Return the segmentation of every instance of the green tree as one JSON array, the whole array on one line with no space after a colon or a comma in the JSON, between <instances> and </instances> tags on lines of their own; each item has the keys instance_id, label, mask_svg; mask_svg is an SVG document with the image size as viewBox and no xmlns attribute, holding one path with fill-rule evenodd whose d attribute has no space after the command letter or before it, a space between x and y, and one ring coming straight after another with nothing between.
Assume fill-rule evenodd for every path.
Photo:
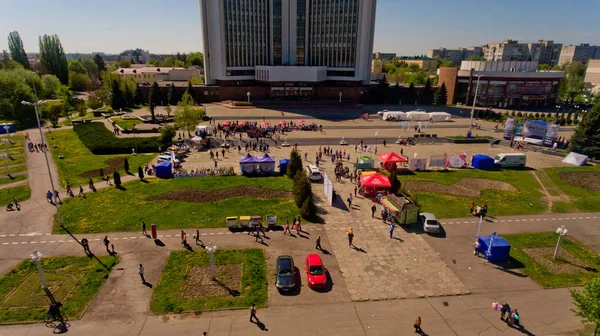
<instances>
[{"instance_id":1,"label":"green tree","mask_svg":"<svg viewBox=\"0 0 600 336\"><path fill-rule=\"evenodd\" d=\"M432 84L431 79L427 78L425 85L422 92L422 98L421 103L425 105L429 105L433 104L434 96L434 94L432 88Z\"/></svg>"},{"instance_id":2,"label":"green tree","mask_svg":"<svg viewBox=\"0 0 600 336\"><path fill-rule=\"evenodd\" d=\"M136 84L136 88L135 92L134 99L135 104L140 106L144 104L144 97L140 86L138 85L140 84Z\"/></svg>"},{"instance_id":3,"label":"green tree","mask_svg":"<svg viewBox=\"0 0 600 336\"><path fill-rule=\"evenodd\" d=\"M575 102L576 97L582 95L583 91L585 87L584 82L585 73L586 69L585 66L578 62L574 62L568 66L565 72L565 77L560 80L559 85L559 97L564 101L571 104Z\"/></svg>"},{"instance_id":4,"label":"green tree","mask_svg":"<svg viewBox=\"0 0 600 336\"><path fill-rule=\"evenodd\" d=\"M110 104L112 108L116 110L121 108L124 107L124 101L123 94L121 90L120 86L117 80L113 80L111 84L111 97Z\"/></svg>"},{"instance_id":5,"label":"green tree","mask_svg":"<svg viewBox=\"0 0 600 336\"><path fill-rule=\"evenodd\" d=\"M125 84L124 87L123 91L124 105L128 107L134 106L134 93L132 93L129 87L129 85Z\"/></svg>"},{"instance_id":6,"label":"green tree","mask_svg":"<svg viewBox=\"0 0 600 336\"><path fill-rule=\"evenodd\" d=\"M69 73L69 87L74 91L79 91L77 92L86 91L91 87L92 84L90 79L87 73L77 73L72 71L70 72Z\"/></svg>"},{"instance_id":7,"label":"green tree","mask_svg":"<svg viewBox=\"0 0 600 336\"><path fill-rule=\"evenodd\" d=\"M57 95L60 99L64 112L67 112L71 110L75 107L75 101L73 97L73 93L69 88L69 87L65 85L61 85L57 91Z\"/></svg>"},{"instance_id":8,"label":"green tree","mask_svg":"<svg viewBox=\"0 0 600 336\"><path fill-rule=\"evenodd\" d=\"M138 176L141 181L145 180L144 179L144 172L141 166L138 166Z\"/></svg>"},{"instance_id":9,"label":"green tree","mask_svg":"<svg viewBox=\"0 0 600 336\"><path fill-rule=\"evenodd\" d=\"M92 59L88 58L83 58L79 60L82 66L86 71L89 77L93 80L99 76L99 69L96 63Z\"/></svg>"},{"instance_id":10,"label":"green tree","mask_svg":"<svg viewBox=\"0 0 600 336\"><path fill-rule=\"evenodd\" d=\"M471 56L466 60L473 61L483 61L486 59L482 56L477 55L473 55Z\"/></svg>"},{"instance_id":11,"label":"green tree","mask_svg":"<svg viewBox=\"0 0 600 336\"><path fill-rule=\"evenodd\" d=\"M298 208L302 207L303 203L307 198L312 197L312 189L307 177L305 171L301 169L301 170L297 172L294 178L294 183L293 192L294 200Z\"/></svg>"},{"instance_id":12,"label":"green tree","mask_svg":"<svg viewBox=\"0 0 600 336\"><path fill-rule=\"evenodd\" d=\"M312 198L313 197L308 197L303 203L301 207L300 208L300 215L305 219L311 219L315 217L317 213L317 209Z\"/></svg>"},{"instance_id":13,"label":"green tree","mask_svg":"<svg viewBox=\"0 0 600 336\"><path fill-rule=\"evenodd\" d=\"M162 95L159 86L157 82L154 82L151 87L149 95L149 102L155 104L153 105L158 106L162 105Z\"/></svg>"},{"instance_id":14,"label":"green tree","mask_svg":"<svg viewBox=\"0 0 600 336\"><path fill-rule=\"evenodd\" d=\"M59 117L61 116L62 112L62 107L59 105L52 105L47 112L47 116L46 114L47 119L51 122L52 126L55 127L58 125Z\"/></svg>"},{"instance_id":15,"label":"green tree","mask_svg":"<svg viewBox=\"0 0 600 336\"><path fill-rule=\"evenodd\" d=\"M118 171L116 171L113 173L113 177L114 183L117 188L121 188L121 184L122 184L120 175Z\"/></svg>"},{"instance_id":16,"label":"green tree","mask_svg":"<svg viewBox=\"0 0 600 336\"><path fill-rule=\"evenodd\" d=\"M162 143L167 144L172 142L172 140L176 135L176 128L173 126L164 126L160 128L160 139Z\"/></svg>"},{"instance_id":17,"label":"green tree","mask_svg":"<svg viewBox=\"0 0 600 336\"><path fill-rule=\"evenodd\" d=\"M104 60L101 55L97 54L95 54L93 58L93 60L97 66L97 67L99 71L103 71L107 69L106 68Z\"/></svg>"},{"instance_id":18,"label":"green tree","mask_svg":"<svg viewBox=\"0 0 600 336\"><path fill-rule=\"evenodd\" d=\"M594 336L598 335L600 324L600 277L595 277L588 282L581 291L572 289L570 291L571 298L573 299L573 303L576 308L572 310L577 316L582 318L582 323L591 323L595 324Z\"/></svg>"},{"instance_id":19,"label":"green tree","mask_svg":"<svg viewBox=\"0 0 600 336\"><path fill-rule=\"evenodd\" d=\"M5 50L3 50L2 55L2 59L0 63L0 70L4 69L5 70L12 70L20 68L22 68L21 64L11 59L9 53Z\"/></svg>"},{"instance_id":20,"label":"green tree","mask_svg":"<svg viewBox=\"0 0 600 336\"><path fill-rule=\"evenodd\" d=\"M28 69L30 66L26 52L25 52L23 43L18 32L14 31L9 33L8 38L8 45L12 59L16 62L20 64L25 68Z\"/></svg>"},{"instance_id":21,"label":"green tree","mask_svg":"<svg viewBox=\"0 0 600 336\"><path fill-rule=\"evenodd\" d=\"M294 179L295 175L300 171L302 171L302 161L298 153L295 149L291 151L290 156L290 161L287 168L287 173L286 173L289 178Z\"/></svg>"},{"instance_id":22,"label":"green tree","mask_svg":"<svg viewBox=\"0 0 600 336\"><path fill-rule=\"evenodd\" d=\"M127 157L125 157L124 160L124 170L127 172L129 172L130 166L129 168L129 163Z\"/></svg>"},{"instance_id":23,"label":"green tree","mask_svg":"<svg viewBox=\"0 0 600 336\"><path fill-rule=\"evenodd\" d=\"M45 97L48 98L53 97L51 96L56 96L58 90L61 85L60 80L54 75L46 74L41 77L44 89Z\"/></svg>"},{"instance_id":24,"label":"green tree","mask_svg":"<svg viewBox=\"0 0 600 336\"><path fill-rule=\"evenodd\" d=\"M204 109L195 105L190 95L186 91L178 104L175 114L175 122L186 130L189 136L191 136L192 131L195 130L196 126L201 122L204 115Z\"/></svg>"},{"instance_id":25,"label":"green tree","mask_svg":"<svg viewBox=\"0 0 600 336\"><path fill-rule=\"evenodd\" d=\"M600 158L600 104L597 104L587 112L583 117L571 138L569 147L572 151L589 156L596 159Z\"/></svg>"},{"instance_id":26,"label":"green tree","mask_svg":"<svg viewBox=\"0 0 600 336\"><path fill-rule=\"evenodd\" d=\"M192 98L195 103L196 99L195 92L191 81L192 80L188 81L188 86L186 91Z\"/></svg>"},{"instance_id":27,"label":"green tree","mask_svg":"<svg viewBox=\"0 0 600 336\"><path fill-rule=\"evenodd\" d=\"M39 50L40 48L39 56L41 65L47 73L54 74L60 80L62 84L67 85L69 73L68 64L63 48L57 35L44 35L39 38Z\"/></svg>"},{"instance_id":28,"label":"green tree","mask_svg":"<svg viewBox=\"0 0 600 336\"><path fill-rule=\"evenodd\" d=\"M446 105L447 103L447 93L448 95L447 89L445 85L445 83L442 83L435 95L434 100L436 105Z\"/></svg>"},{"instance_id":29,"label":"green tree","mask_svg":"<svg viewBox=\"0 0 600 336\"><path fill-rule=\"evenodd\" d=\"M130 68L131 66L131 61L128 59L121 59L117 61L117 66L120 68Z\"/></svg>"},{"instance_id":30,"label":"green tree","mask_svg":"<svg viewBox=\"0 0 600 336\"><path fill-rule=\"evenodd\" d=\"M389 177L391 185L390 190L391 193L396 194L399 192L401 187L401 183L399 179L398 180L397 170L395 169L393 169Z\"/></svg>"},{"instance_id":31,"label":"green tree","mask_svg":"<svg viewBox=\"0 0 600 336\"><path fill-rule=\"evenodd\" d=\"M198 66L203 67L203 54L200 52L193 52L189 54L188 54L185 61L187 66Z\"/></svg>"},{"instance_id":32,"label":"green tree","mask_svg":"<svg viewBox=\"0 0 600 336\"><path fill-rule=\"evenodd\" d=\"M80 61L76 60L68 60L68 68L69 72L74 72L80 74L87 74L87 70L85 69Z\"/></svg>"}]
</instances>

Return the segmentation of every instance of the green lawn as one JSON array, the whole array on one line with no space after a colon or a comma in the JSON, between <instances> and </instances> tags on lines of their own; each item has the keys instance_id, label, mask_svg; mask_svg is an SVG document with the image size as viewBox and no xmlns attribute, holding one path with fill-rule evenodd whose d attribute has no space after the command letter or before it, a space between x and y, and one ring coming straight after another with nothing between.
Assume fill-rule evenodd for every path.
<instances>
[{"instance_id":1,"label":"green lawn","mask_svg":"<svg viewBox=\"0 0 600 336\"><path fill-rule=\"evenodd\" d=\"M72 126L72 121L85 120L97 120L105 118L103 117L95 117L93 113L92 112L88 112L82 119L82 117L78 117L70 119L66 119L60 122L59 125L64 126Z\"/></svg>"},{"instance_id":2,"label":"green lawn","mask_svg":"<svg viewBox=\"0 0 600 336\"><path fill-rule=\"evenodd\" d=\"M193 188L209 190L225 189L245 185L277 190L291 190L292 181L286 177L251 178L240 176L206 177L163 180L159 179L150 179L145 183L138 181L132 181L124 184L125 191L109 188L101 189L96 193L88 193L86 199L76 198L63 198L64 203L60 209L64 226L74 233L89 233L119 231L137 231L142 219L149 223L156 223L159 229L222 227L226 227L225 218L229 216L260 215L277 215L280 223L299 215L299 210L292 199L273 198L265 199L246 197L236 197L210 203L199 203L180 201L148 200L149 197L176 190ZM55 220L55 232L62 232Z\"/></svg>"},{"instance_id":3,"label":"green lawn","mask_svg":"<svg viewBox=\"0 0 600 336\"><path fill-rule=\"evenodd\" d=\"M8 168L9 172L14 173L23 171L27 170L27 166L25 165L20 165L18 166L9 166ZM0 170L0 175L6 174L6 169L4 165L3 164L3 160L0 160L0 165L1 163Z\"/></svg>"},{"instance_id":4,"label":"green lawn","mask_svg":"<svg viewBox=\"0 0 600 336\"><path fill-rule=\"evenodd\" d=\"M27 175L25 174L23 175L19 175L15 176L14 175L12 179L8 177L1 177L0 180L0 185L2 185L17 182L22 181L27 179Z\"/></svg>"},{"instance_id":5,"label":"green lawn","mask_svg":"<svg viewBox=\"0 0 600 336\"><path fill-rule=\"evenodd\" d=\"M559 212L566 213L579 211L584 212L595 212L600 211L600 192L592 191L579 188L565 182L559 178L559 173L576 172L596 172L600 173L600 166L586 166L582 167L565 167L547 168L545 171L554 184L560 188L562 192L569 196L571 202L567 203L553 203L553 212Z\"/></svg>"},{"instance_id":6,"label":"green lawn","mask_svg":"<svg viewBox=\"0 0 600 336\"><path fill-rule=\"evenodd\" d=\"M12 196L16 197L19 202L22 202L29 199L31 196L31 192L30 188L26 185L27 186L22 186L10 188L6 188L0 189L0 206L6 206L10 202L12 202Z\"/></svg>"},{"instance_id":7,"label":"green lawn","mask_svg":"<svg viewBox=\"0 0 600 336\"><path fill-rule=\"evenodd\" d=\"M565 273L555 274L551 273L543 266L538 263L522 250L524 248L547 247L555 247L559 236L553 232L545 232L543 233L528 233L508 235L502 235L511 245L511 256L523 264L525 267L519 270L525 274L545 288L579 286L583 285L592 278L597 276L597 272L591 272L583 271L575 273ZM567 251L588 266L600 271L600 257L590 250L574 239L567 236L561 244L561 248Z\"/></svg>"},{"instance_id":8,"label":"green lawn","mask_svg":"<svg viewBox=\"0 0 600 336\"><path fill-rule=\"evenodd\" d=\"M479 178L503 181L511 184L518 189L518 192L504 191L492 189L482 190L480 198L459 197L429 192L416 192L410 193L421 206L421 210L434 213L439 218L454 218L467 216L471 203L481 206L487 202L489 210L488 215L493 216L531 214L544 212L547 208L547 203L543 200L539 185L532 174L528 171L520 170L507 170L489 171L474 169L467 169L447 172L439 171L416 172L412 175L403 175L399 176L400 181L429 181L444 184L453 184L464 178Z\"/></svg>"},{"instance_id":9,"label":"green lawn","mask_svg":"<svg viewBox=\"0 0 600 336\"><path fill-rule=\"evenodd\" d=\"M153 158L153 155L139 155L135 156L129 155L93 155L81 141L77 135L73 130L59 130L51 133L54 139L50 139L47 133L48 145L58 169L61 184L64 188L67 182L74 188L80 185L87 185L87 177L80 176L80 174L96 169L108 167L106 160L117 157L127 157L128 159L131 171L137 173L137 166L143 166ZM93 179L100 182L102 180L99 176ZM60 154L64 155L64 159L59 159ZM120 171L122 176L126 174L124 171ZM56 143L59 148L53 148Z\"/></svg>"},{"instance_id":10,"label":"green lawn","mask_svg":"<svg viewBox=\"0 0 600 336\"><path fill-rule=\"evenodd\" d=\"M106 270L97 260L86 257L51 257L42 259L42 267L46 276L48 285L52 287L52 291L56 300L63 303L61 313L70 319L75 319L79 318L105 281ZM16 266L4 276L0 280L0 323L8 323L39 322L43 320L50 303L41 286L35 263L28 258ZM108 268L112 268L118 261L117 257L103 256L99 258Z\"/></svg>"},{"instance_id":11,"label":"green lawn","mask_svg":"<svg viewBox=\"0 0 600 336\"><path fill-rule=\"evenodd\" d=\"M242 268L241 286L239 292L239 296L226 295L220 296L185 298L183 296L184 289L189 278L188 271L194 266L202 266L209 265L209 255L206 251L200 250L195 252L183 251L174 251L170 253L167 263L162 272L161 280L154 291L150 305L152 312L161 314L208 311L213 310L243 308L249 307L252 303L259 307L266 307L268 300L265 255L261 249L241 249L237 250L217 250L215 254L215 265L234 264L241 264ZM217 279L223 281L217 272Z\"/></svg>"},{"instance_id":12,"label":"green lawn","mask_svg":"<svg viewBox=\"0 0 600 336\"><path fill-rule=\"evenodd\" d=\"M111 118L112 122L113 121L119 126L124 129L132 129L134 125L140 124L143 122L138 119L133 119L115 118Z\"/></svg>"},{"instance_id":13,"label":"green lawn","mask_svg":"<svg viewBox=\"0 0 600 336\"><path fill-rule=\"evenodd\" d=\"M24 153L23 155L15 156L10 157L12 158L7 158L7 163L9 166L12 165L21 164L26 162L26 156ZM4 165L4 161L2 158L0 161L1 166L2 165Z\"/></svg>"}]
</instances>

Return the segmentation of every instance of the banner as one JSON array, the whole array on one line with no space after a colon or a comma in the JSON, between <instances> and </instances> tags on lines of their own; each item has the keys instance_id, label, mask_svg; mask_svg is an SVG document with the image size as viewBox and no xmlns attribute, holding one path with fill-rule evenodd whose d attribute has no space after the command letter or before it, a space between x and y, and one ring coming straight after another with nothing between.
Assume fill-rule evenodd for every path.
<instances>
[{"instance_id":1,"label":"banner","mask_svg":"<svg viewBox=\"0 0 600 336\"><path fill-rule=\"evenodd\" d=\"M329 205L332 205L333 201L333 185L331 181L326 173L323 174L324 180L324 191L327 198Z\"/></svg>"},{"instance_id":2,"label":"banner","mask_svg":"<svg viewBox=\"0 0 600 336\"><path fill-rule=\"evenodd\" d=\"M552 146L558 135L560 125L556 124L548 124L547 127L545 136L543 141L543 145L548 147Z\"/></svg>"},{"instance_id":3,"label":"banner","mask_svg":"<svg viewBox=\"0 0 600 336\"><path fill-rule=\"evenodd\" d=\"M547 131L547 123L543 121L535 120L528 120L524 123L522 135L524 137L538 139L544 139Z\"/></svg>"},{"instance_id":4,"label":"banner","mask_svg":"<svg viewBox=\"0 0 600 336\"><path fill-rule=\"evenodd\" d=\"M490 257L492 249L493 241L496 235L496 231L495 233L494 231L490 237L490 240L487 251L486 252L486 256Z\"/></svg>"},{"instance_id":5,"label":"banner","mask_svg":"<svg viewBox=\"0 0 600 336\"><path fill-rule=\"evenodd\" d=\"M446 156L444 155L440 155L436 156L430 156L430 166L433 167L445 167L446 161Z\"/></svg>"},{"instance_id":6,"label":"banner","mask_svg":"<svg viewBox=\"0 0 600 336\"><path fill-rule=\"evenodd\" d=\"M550 94L552 91L552 82L510 82L507 86L506 90L508 94L535 95L541 95Z\"/></svg>"},{"instance_id":7,"label":"banner","mask_svg":"<svg viewBox=\"0 0 600 336\"><path fill-rule=\"evenodd\" d=\"M508 118L505 123L504 134L504 139L507 140L511 140L513 132L515 128L515 120L511 118Z\"/></svg>"},{"instance_id":8,"label":"banner","mask_svg":"<svg viewBox=\"0 0 600 336\"><path fill-rule=\"evenodd\" d=\"M423 170L423 171L426 170L427 160L428 159L411 159L409 163L409 169L412 170L416 171Z\"/></svg>"}]
</instances>

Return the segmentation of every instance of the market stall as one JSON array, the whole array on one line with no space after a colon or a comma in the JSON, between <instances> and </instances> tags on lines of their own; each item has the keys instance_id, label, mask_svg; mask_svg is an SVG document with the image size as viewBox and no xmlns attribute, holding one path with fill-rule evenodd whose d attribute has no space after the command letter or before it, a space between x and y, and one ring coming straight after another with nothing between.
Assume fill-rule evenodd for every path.
<instances>
[{"instance_id":1,"label":"market stall","mask_svg":"<svg viewBox=\"0 0 600 336\"><path fill-rule=\"evenodd\" d=\"M478 236L477 239L479 243L479 247L477 250L484 255L489 262L501 262L508 261L510 257L510 250L511 246L510 243L503 238L499 236L498 237L495 232L489 236Z\"/></svg>"},{"instance_id":2,"label":"market stall","mask_svg":"<svg viewBox=\"0 0 600 336\"><path fill-rule=\"evenodd\" d=\"M389 112L384 112L382 115L382 120L387 121L402 121L407 120L407 116L405 112L395 111L387 111Z\"/></svg>"},{"instance_id":3,"label":"market stall","mask_svg":"<svg viewBox=\"0 0 600 336\"><path fill-rule=\"evenodd\" d=\"M447 121L451 121L451 114L446 112L430 112L429 115L429 120L433 122L440 122Z\"/></svg>"},{"instance_id":4,"label":"market stall","mask_svg":"<svg viewBox=\"0 0 600 336\"><path fill-rule=\"evenodd\" d=\"M361 156L358 161L358 162L353 165L357 169L366 170L370 170L374 169L374 159L369 156Z\"/></svg>"},{"instance_id":5,"label":"market stall","mask_svg":"<svg viewBox=\"0 0 600 336\"><path fill-rule=\"evenodd\" d=\"M411 111L406 113L407 119L407 120L416 121L425 121L429 120L429 114L425 112L419 111Z\"/></svg>"},{"instance_id":6,"label":"market stall","mask_svg":"<svg viewBox=\"0 0 600 336\"><path fill-rule=\"evenodd\" d=\"M248 153L240 159L240 168L243 175L254 174L257 170L257 166L258 162L256 158Z\"/></svg>"},{"instance_id":7,"label":"market stall","mask_svg":"<svg viewBox=\"0 0 600 336\"><path fill-rule=\"evenodd\" d=\"M274 157L270 156L266 153L263 153L265 154L261 157L256 158L258 164L258 168L257 172L262 173L268 173L270 174L275 172L275 161L276 161Z\"/></svg>"},{"instance_id":8,"label":"market stall","mask_svg":"<svg viewBox=\"0 0 600 336\"><path fill-rule=\"evenodd\" d=\"M171 162L169 161L164 161L157 164L155 170L156 177L161 178L170 178L172 175L172 170L173 166Z\"/></svg>"},{"instance_id":9,"label":"market stall","mask_svg":"<svg viewBox=\"0 0 600 336\"><path fill-rule=\"evenodd\" d=\"M393 170L397 167L397 163L404 163L408 162L408 160L402 156L398 154L393 152L392 152L381 154L377 157L383 162L383 168L389 171Z\"/></svg>"},{"instance_id":10,"label":"market stall","mask_svg":"<svg viewBox=\"0 0 600 336\"><path fill-rule=\"evenodd\" d=\"M375 198L378 194L387 193L387 188L392 187L388 177L374 172L366 172L361 174L360 183L363 195L367 198Z\"/></svg>"},{"instance_id":11,"label":"market stall","mask_svg":"<svg viewBox=\"0 0 600 336\"><path fill-rule=\"evenodd\" d=\"M494 159L491 157L481 154L475 154L477 155L473 155L471 164L473 168L485 170L490 169L494 169L495 167Z\"/></svg>"},{"instance_id":12,"label":"market stall","mask_svg":"<svg viewBox=\"0 0 600 336\"><path fill-rule=\"evenodd\" d=\"M290 162L290 159L285 158L280 160L279 159L279 163L278 167L281 174L285 174L287 172L287 168Z\"/></svg>"},{"instance_id":13,"label":"market stall","mask_svg":"<svg viewBox=\"0 0 600 336\"><path fill-rule=\"evenodd\" d=\"M402 225L407 224L413 224L417 223L417 221L419 210L418 206L414 202L404 195L398 196L391 194L382 198L381 203L391 214L391 216L397 223Z\"/></svg>"}]
</instances>

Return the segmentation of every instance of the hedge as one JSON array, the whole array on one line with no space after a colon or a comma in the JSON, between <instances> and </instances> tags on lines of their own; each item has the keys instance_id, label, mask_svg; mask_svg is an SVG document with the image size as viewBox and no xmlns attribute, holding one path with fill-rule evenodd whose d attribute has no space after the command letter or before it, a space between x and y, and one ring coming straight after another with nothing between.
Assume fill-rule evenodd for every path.
<instances>
[{"instance_id":1,"label":"hedge","mask_svg":"<svg viewBox=\"0 0 600 336\"><path fill-rule=\"evenodd\" d=\"M97 155L110 154L132 154L132 148L138 147L136 153L152 153L158 151L159 146L165 147L161 143L159 137L147 137L127 138L117 138L107 129L103 123L93 122L92 123L75 125L73 129L83 143L92 153Z\"/></svg>"}]
</instances>

